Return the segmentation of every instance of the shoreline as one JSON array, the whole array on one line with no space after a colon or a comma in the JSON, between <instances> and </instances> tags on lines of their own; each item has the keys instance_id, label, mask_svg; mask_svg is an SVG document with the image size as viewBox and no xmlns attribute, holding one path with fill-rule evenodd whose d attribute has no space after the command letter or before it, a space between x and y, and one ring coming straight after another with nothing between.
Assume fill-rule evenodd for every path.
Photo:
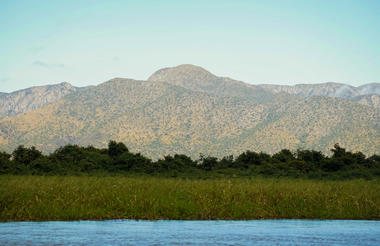
<instances>
[{"instance_id":1,"label":"shoreline","mask_svg":"<svg viewBox=\"0 0 380 246\"><path fill-rule=\"evenodd\" d=\"M122 222L126 221L141 222L176 222L180 221L187 222L204 222L208 221L221 222L237 222L242 221L240 222L259 221L290 221L288 220L295 221L336 221L376 221L380 222L380 217L378 218L368 218L364 219L346 218L342 219L338 218L323 219L311 218L271 218L249 219L134 219L126 218L104 219L90 219L68 220L8 220L4 221L0 220L0 223L13 223L34 222L38 223L53 222L111 222L113 221L118 222L118 221Z\"/></svg>"}]
</instances>

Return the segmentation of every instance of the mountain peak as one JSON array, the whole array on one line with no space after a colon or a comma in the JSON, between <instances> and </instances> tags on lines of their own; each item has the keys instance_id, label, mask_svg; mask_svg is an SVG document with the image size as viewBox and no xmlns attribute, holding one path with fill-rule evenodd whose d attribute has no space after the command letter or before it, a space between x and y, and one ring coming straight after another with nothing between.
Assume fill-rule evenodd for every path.
<instances>
[{"instance_id":1,"label":"mountain peak","mask_svg":"<svg viewBox=\"0 0 380 246\"><path fill-rule=\"evenodd\" d=\"M217 77L211 73L203 68L201 67L189 64L184 64L174 67L170 67L161 69L152 74L148 79L148 81L174 81L178 80L183 81L198 80L196 81Z\"/></svg>"},{"instance_id":2,"label":"mountain peak","mask_svg":"<svg viewBox=\"0 0 380 246\"><path fill-rule=\"evenodd\" d=\"M57 85L67 88L72 88L73 87L70 83L66 82L62 82Z\"/></svg>"}]
</instances>

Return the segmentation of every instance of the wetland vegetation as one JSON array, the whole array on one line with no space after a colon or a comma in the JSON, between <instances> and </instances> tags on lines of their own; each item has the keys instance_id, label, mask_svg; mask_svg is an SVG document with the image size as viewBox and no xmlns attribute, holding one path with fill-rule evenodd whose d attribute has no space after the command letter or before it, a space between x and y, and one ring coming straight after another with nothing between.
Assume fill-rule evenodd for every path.
<instances>
[{"instance_id":1,"label":"wetland vegetation","mask_svg":"<svg viewBox=\"0 0 380 246\"><path fill-rule=\"evenodd\" d=\"M375 155L368 158L361 153L351 153L336 144L332 150L332 155L328 157L317 151L309 150L299 150L295 152L284 150L272 155L247 151L235 158L231 156L220 159L202 156L196 161L184 155L166 156L162 159L154 161L138 153L131 153L124 144L110 141L108 148L101 149L71 145L65 146L48 155L43 154L35 148L19 146L12 154L0 153L0 221L79 220L130 219L166 219L197 220L224 219L260 219L267 218L278 219L287 218L330 219L380 219L380 157Z\"/></svg>"},{"instance_id":2,"label":"wetland vegetation","mask_svg":"<svg viewBox=\"0 0 380 246\"><path fill-rule=\"evenodd\" d=\"M94 220L117 219L148 219L152 220L163 219L199 220L222 219L244 220L251 219L281 219L285 218L314 219L380 219L380 180L355 180L337 181L319 180L258 178L254 179L207 179L209 180L147 177L113 177L19 176L1 175L0 180L0 219L4 221L11 220L21 221L60 220Z\"/></svg>"}]
</instances>

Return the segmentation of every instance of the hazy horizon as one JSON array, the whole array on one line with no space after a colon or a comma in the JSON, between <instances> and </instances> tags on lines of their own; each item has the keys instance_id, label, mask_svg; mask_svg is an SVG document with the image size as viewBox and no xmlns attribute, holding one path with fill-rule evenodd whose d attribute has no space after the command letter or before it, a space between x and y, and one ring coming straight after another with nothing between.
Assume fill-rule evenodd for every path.
<instances>
[{"instance_id":1,"label":"hazy horizon","mask_svg":"<svg viewBox=\"0 0 380 246\"><path fill-rule=\"evenodd\" d=\"M9 92L34 86L59 83L65 81L77 86L95 85L115 77L120 77L146 80L151 74L159 69L184 64L193 64L204 68L216 75L235 79L254 84L298 84L336 82L358 86L369 83L380 82L380 34L377 30L380 22L380 18L377 14L380 8L379 1L271 1L195 1L187 2L165 1L79 1L6 1L0 1L0 31L3 37L0 41L0 92Z\"/></svg>"}]
</instances>

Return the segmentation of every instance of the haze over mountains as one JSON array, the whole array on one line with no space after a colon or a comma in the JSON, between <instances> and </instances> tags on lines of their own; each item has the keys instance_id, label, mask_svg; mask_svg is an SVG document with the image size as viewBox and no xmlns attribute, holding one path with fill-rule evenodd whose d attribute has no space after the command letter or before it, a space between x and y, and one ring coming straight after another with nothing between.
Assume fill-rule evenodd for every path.
<instances>
[{"instance_id":1,"label":"haze over mountains","mask_svg":"<svg viewBox=\"0 0 380 246\"><path fill-rule=\"evenodd\" d=\"M380 114L379 105L380 84L376 83L356 87L335 83L290 86L268 85L253 85L227 78L218 77L202 68L191 65L181 65L176 67L162 69L156 72L146 81L116 78L94 87L77 88L66 83L50 86L31 88L11 93L0 94L0 149L10 151L21 144L35 146L47 152L66 144L105 146L110 139L124 142L133 151L140 151L153 158L161 157L166 154L184 153L196 158L200 153L214 155L220 157L230 154L236 154L246 150L264 151L270 153L286 148L294 150L298 148L310 148L326 152L337 142L349 149L371 154L380 152Z\"/></svg>"}]
</instances>

